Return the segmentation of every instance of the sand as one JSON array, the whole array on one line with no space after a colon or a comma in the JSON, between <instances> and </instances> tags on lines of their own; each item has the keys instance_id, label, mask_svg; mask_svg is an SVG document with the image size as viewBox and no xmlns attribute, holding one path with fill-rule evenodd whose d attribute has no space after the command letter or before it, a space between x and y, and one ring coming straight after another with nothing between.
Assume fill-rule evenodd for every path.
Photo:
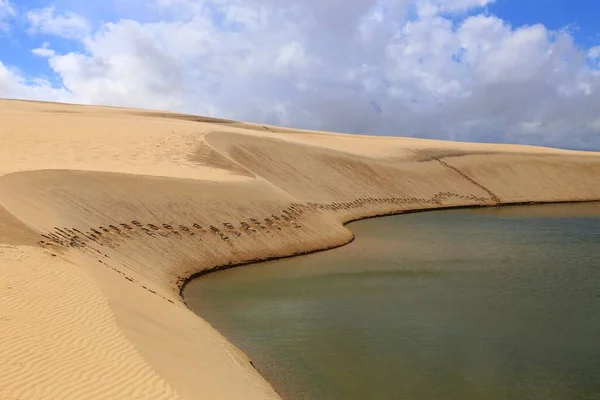
<instances>
[{"instance_id":1,"label":"sand","mask_svg":"<svg viewBox=\"0 0 600 400\"><path fill-rule=\"evenodd\" d=\"M422 209L535 202L600 201L600 155L527 146L476 144L416 139L348 135L297 130L177 114L128 109L0 100L0 399L278 399L278 395L251 365L250 360L212 327L185 307L179 291L189 277L219 267L340 246L354 237L342 224L363 217Z\"/></svg>"}]
</instances>

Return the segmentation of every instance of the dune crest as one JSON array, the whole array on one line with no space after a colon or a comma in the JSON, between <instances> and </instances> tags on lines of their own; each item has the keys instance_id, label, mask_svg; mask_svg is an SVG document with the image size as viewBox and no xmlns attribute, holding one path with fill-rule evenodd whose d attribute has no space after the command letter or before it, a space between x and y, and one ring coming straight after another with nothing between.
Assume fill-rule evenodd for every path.
<instances>
[{"instance_id":1,"label":"dune crest","mask_svg":"<svg viewBox=\"0 0 600 400\"><path fill-rule=\"evenodd\" d=\"M179 294L189 277L217 268L340 246L354 237L342 224L363 217L424 209L537 202L600 201L600 154L523 146L476 144L404 138L385 138L312 132L177 114L128 109L0 100L0 223L0 328L9 335L0 342L0 398L39 399L95 398L275 399L279 397L243 354L204 321L186 308Z\"/></svg>"}]
</instances>

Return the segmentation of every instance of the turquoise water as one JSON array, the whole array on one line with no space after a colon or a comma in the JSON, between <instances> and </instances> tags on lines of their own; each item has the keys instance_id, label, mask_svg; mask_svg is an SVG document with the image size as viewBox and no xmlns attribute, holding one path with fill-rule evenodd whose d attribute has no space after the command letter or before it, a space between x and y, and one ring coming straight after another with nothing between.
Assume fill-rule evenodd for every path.
<instances>
[{"instance_id":1,"label":"turquoise water","mask_svg":"<svg viewBox=\"0 0 600 400\"><path fill-rule=\"evenodd\" d=\"M600 399L600 204L534 206L433 212L359 221L348 226L358 237L352 244L335 250L297 258L252 265L215 273L189 283L184 294L188 305L243 350L284 399Z\"/></svg>"}]
</instances>

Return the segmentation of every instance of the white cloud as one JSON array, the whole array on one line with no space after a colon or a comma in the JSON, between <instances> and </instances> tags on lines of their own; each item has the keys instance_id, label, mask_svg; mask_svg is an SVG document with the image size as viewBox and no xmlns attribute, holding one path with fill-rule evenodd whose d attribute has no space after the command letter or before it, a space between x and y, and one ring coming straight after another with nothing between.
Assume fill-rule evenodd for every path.
<instances>
[{"instance_id":1,"label":"white cloud","mask_svg":"<svg viewBox=\"0 0 600 400\"><path fill-rule=\"evenodd\" d=\"M309 60L306 54L303 46L298 42L291 42L280 47L277 57L275 61L275 66L282 68L304 68L309 64Z\"/></svg>"},{"instance_id":2,"label":"white cloud","mask_svg":"<svg viewBox=\"0 0 600 400\"><path fill-rule=\"evenodd\" d=\"M499 18L485 14L466 16L461 22L446 15L487 6L489 0L308 0L301 2L289 0L214 0L208 3L189 0L154 0L155 15L146 16L147 23L125 20L107 23L80 39L83 50L58 54L46 45L31 51L48 59L49 65L62 80L64 91L52 92L47 84L30 91L48 96L70 96L71 101L165 109L310 128L483 141L508 141L562 146L600 148L597 125L600 100L600 71L590 60L598 60L600 49L583 50L577 47L568 32L551 32L543 24L515 28ZM15 74L19 84L13 91L24 92L32 83ZM406 19L408 5L419 7L418 19ZM57 20L52 9L48 19Z\"/></svg>"},{"instance_id":3,"label":"white cloud","mask_svg":"<svg viewBox=\"0 0 600 400\"><path fill-rule=\"evenodd\" d=\"M48 7L46 8L33 10L27 13L27 18L30 25L30 32L56 36L69 39L80 39L90 32L90 27L86 19L77 14L69 12L55 15L55 11L54 7Z\"/></svg>"},{"instance_id":4,"label":"white cloud","mask_svg":"<svg viewBox=\"0 0 600 400\"><path fill-rule=\"evenodd\" d=\"M0 0L0 17L3 17L12 16L16 15L16 11L10 1L6 0Z\"/></svg>"},{"instance_id":5,"label":"white cloud","mask_svg":"<svg viewBox=\"0 0 600 400\"><path fill-rule=\"evenodd\" d=\"M491 83L502 81L526 81L536 78L547 62L552 52L553 45L548 39L548 32L544 26L536 25L515 30L492 42L490 46L479 55L475 65L475 70L482 82Z\"/></svg>"},{"instance_id":6,"label":"white cloud","mask_svg":"<svg viewBox=\"0 0 600 400\"><path fill-rule=\"evenodd\" d=\"M54 50L48 48L40 47L42 48L37 48L32 50L32 53L39 56L48 58L53 56L56 54Z\"/></svg>"},{"instance_id":7,"label":"white cloud","mask_svg":"<svg viewBox=\"0 0 600 400\"><path fill-rule=\"evenodd\" d=\"M438 5L442 10L452 12L463 12L468 11L472 9L484 7L496 1L494 0L431 0L432 3Z\"/></svg>"},{"instance_id":8,"label":"white cloud","mask_svg":"<svg viewBox=\"0 0 600 400\"><path fill-rule=\"evenodd\" d=\"M416 0L415 3L418 16L422 19L435 16L441 13L459 14L468 12L478 8L482 8L496 1L494 0Z\"/></svg>"},{"instance_id":9,"label":"white cloud","mask_svg":"<svg viewBox=\"0 0 600 400\"><path fill-rule=\"evenodd\" d=\"M8 28L6 21L15 16L17 13L14 7L9 0L0 0L0 31L5 30Z\"/></svg>"},{"instance_id":10,"label":"white cloud","mask_svg":"<svg viewBox=\"0 0 600 400\"><path fill-rule=\"evenodd\" d=\"M112 104L168 109L177 109L182 107L181 97L182 85L180 66L172 54L168 56L155 40L151 31L143 29L141 25L132 21L122 21L117 24L109 24L93 37L86 40L86 44L89 54L71 53L50 57L50 66L62 77L64 86L74 94L78 101L89 103ZM176 36L180 40L184 36Z\"/></svg>"},{"instance_id":11,"label":"white cloud","mask_svg":"<svg viewBox=\"0 0 600 400\"><path fill-rule=\"evenodd\" d=\"M71 95L65 90L52 87L51 83L46 80L37 78L29 81L19 70L9 67L0 61L0 97L10 98L42 100L71 101Z\"/></svg>"},{"instance_id":12,"label":"white cloud","mask_svg":"<svg viewBox=\"0 0 600 400\"><path fill-rule=\"evenodd\" d=\"M56 55L55 51L49 47L49 43L48 42L44 42L42 46L38 48L36 48L31 51L33 54L38 56L47 58L52 57Z\"/></svg>"}]
</instances>

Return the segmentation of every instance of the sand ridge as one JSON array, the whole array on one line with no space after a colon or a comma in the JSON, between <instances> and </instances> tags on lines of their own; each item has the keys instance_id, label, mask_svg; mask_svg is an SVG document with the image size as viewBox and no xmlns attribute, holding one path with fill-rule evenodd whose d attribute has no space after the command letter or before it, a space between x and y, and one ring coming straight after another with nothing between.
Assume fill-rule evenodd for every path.
<instances>
[{"instance_id":1,"label":"sand ridge","mask_svg":"<svg viewBox=\"0 0 600 400\"><path fill-rule=\"evenodd\" d=\"M99 398L274 399L279 397L244 355L204 321L186 308L179 290L191 276L217 268L334 247L347 243L354 237L342 224L351 220L376 215L425 209L532 202L600 201L600 155L527 146L475 144L404 138L359 136L306 131L154 111L0 100L0 264L0 327L8 327L8 336L0 344L0 397L27 399ZM20 318L3 321L3 315Z\"/></svg>"}]
</instances>

